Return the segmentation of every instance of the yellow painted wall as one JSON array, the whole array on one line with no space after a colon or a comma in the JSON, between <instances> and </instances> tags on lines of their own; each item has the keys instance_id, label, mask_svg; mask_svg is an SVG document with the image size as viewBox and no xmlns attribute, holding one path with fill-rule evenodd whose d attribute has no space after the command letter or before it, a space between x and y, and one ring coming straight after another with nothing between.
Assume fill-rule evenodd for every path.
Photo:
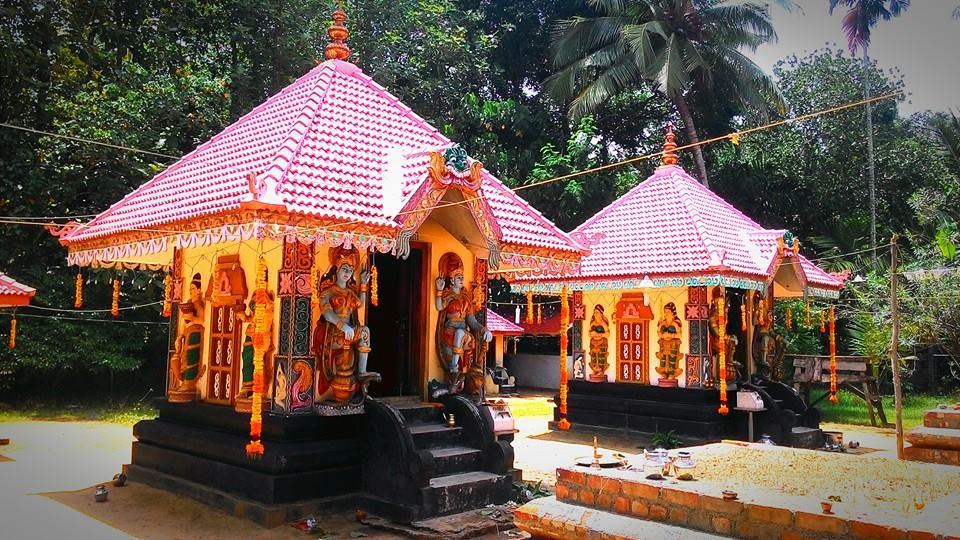
<instances>
[{"instance_id":1,"label":"yellow painted wall","mask_svg":"<svg viewBox=\"0 0 960 540\"><path fill-rule=\"evenodd\" d=\"M672 301L676 306L678 315L683 325L681 333L681 355L686 355L689 350L689 322L684 319L684 305L687 299L687 288L665 288L661 289L648 289L648 295L654 320L650 322L648 340L649 346L647 363L648 369L648 380L655 385L661 376L654 369L660 364L655 354L658 350L657 323L661 316L665 304ZM624 291L584 291L584 301L586 308L586 319L583 325L583 348L587 353L586 361L589 365L590 351L589 325L595 305L599 303L604 306L604 312L610 325L606 374L609 382L617 382L616 305L624 292L638 294L644 292L640 289L632 289ZM680 387L686 386L686 375L685 356L681 356L680 366L684 371L678 379ZM588 366L587 375L591 374Z\"/></svg>"},{"instance_id":2,"label":"yellow painted wall","mask_svg":"<svg viewBox=\"0 0 960 540\"><path fill-rule=\"evenodd\" d=\"M245 276L248 292L247 304L255 289L256 283L256 271L258 260L257 246L262 246L263 257L268 268L270 289L276 294L276 277L282 263L282 243L274 240L265 240L261 243L255 241L237 242L183 249L184 271L181 297L185 302L189 297L189 286L194 274L200 273L202 283L202 293L206 293L218 256L239 254ZM210 300L205 298L205 332L202 356L203 365L209 365L211 316L212 310ZM206 399L208 369L198 382L201 399ZM277 342L280 310L277 306L274 315L274 330L273 343ZM246 330L242 327L241 334Z\"/></svg>"}]
</instances>

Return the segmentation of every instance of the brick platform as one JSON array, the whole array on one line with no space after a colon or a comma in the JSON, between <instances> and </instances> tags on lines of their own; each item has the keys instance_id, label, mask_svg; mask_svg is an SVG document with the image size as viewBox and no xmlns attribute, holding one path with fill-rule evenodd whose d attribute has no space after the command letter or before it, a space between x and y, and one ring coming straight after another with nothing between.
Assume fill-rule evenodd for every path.
<instances>
[{"instance_id":1,"label":"brick platform","mask_svg":"<svg viewBox=\"0 0 960 540\"><path fill-rule=\"evenodd\" d=\"M960 505L960 496L954 494L927 502L924 508L914 513L896 516L867 511L853 504L837 503L832 515L823 514L817 498L785 494L759 488L748 493L739 493L739 500L727 501L721 495L724 486L708 481L679 482L674 480L655 481L646 479L641 471L572 467L557 469L556 499L561 503L579 508L580 512L559 520L541 503L535 502L520 507L514 516L518 527L535 535L567 539L589 537L577 527L588 509L622 517L659 522L714 534L753 539L780 539L835 538L844 540L879 539L913 540L918 539L960 540L960 522L956 510ZM621 538L616 531L603 529L610 538ZM804 450L772 448L771 451L811 452ZM803 474L803 471L788 471L783 474ZM749 478L751 471L743 471L742 476ZM856 455L846 459L857 460Z\"/></svg>"},{"instance_id":2,"label":"brick platform","mask_svg":"<svg viewBox=\"0 0 960 540\"><path fill-rule=\"evenodd\" d=\"M924 425L916 428L906 434L906 439L912 446L905 448L905 457L910 460L951 465L960 465L960 410L954 409L931 409L924 413Z\"/></svg>"}]
</instances>

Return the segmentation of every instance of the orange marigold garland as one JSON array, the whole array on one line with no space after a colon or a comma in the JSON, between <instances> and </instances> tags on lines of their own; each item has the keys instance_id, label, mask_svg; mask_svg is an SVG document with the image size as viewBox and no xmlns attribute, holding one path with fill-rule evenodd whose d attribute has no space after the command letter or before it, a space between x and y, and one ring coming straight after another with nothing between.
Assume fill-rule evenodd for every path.
<instances>
[{"instance_id":1,"label":"orange marigold garland","mask_svg":"<svg viewBox=\"0 0 960 540\"><path fill-rule=\"evenodd\" d=\"M10 325L9 341L8 344L10 349L15 349L16 345L16 341L17 321L15 317L11 318Z\"/></svg>"},{"instance_id":2,"label":"orange marigold garland","mask_svg":"<svg viewBox=\"0 0 960 540\"><path fill-rule=\"evenodd\" d=\"M164 290L162 316L167 318L171 316L172 304L172 277L168 272L164 279Z\"/></svg>"},{"instance_id":3,"label":"orange marigold garland","mask_svg":"<svg viewBox=\"0 0 960 540\"><path fill-rule=\"evenodd\" d=\"M114 318L119 316L119 302L120 286L120 282L119 278L113 278L113 288L111 310L111 314Z\"/></svg>"},{"instance_id":4,"label":"orange marigold garland","mask_svg":"<svg viewBox=\"0 0 960 540\"><path fill-rule=\"evenodd\" d=\"M819 329L820 333L826 333L826 315L825 310L821 309L819 313Z\"/></svg>"},{"instance_id":5,"label":"orange marigold garland","mask_svg":"<svg viewBox=\"0 0 960 540\"><path fill-rule=\"evenodd\" d=\"M320 267L315 256L313 266L310 275L311 301L311 311L315 314L319 313L320 300L319 297L319 291Z\"/></svg>"},{"instance_id":6,"label":"orange marigold garland","mask_svg":"<svg viewBox=\"0 0 960 540\"><path fill-rule=\"evenodd\" d=\"M829 309L829 341L830 363L830 401L835 404L839 402L837 395L837 369L836 348L835 325L835 310L832 305Z\"/></svg>"},{"instance_id":7,"label":"orange marigold garland","mask_svg":"<svg viewBox=\"0 0 960 540\"><path fill-rule=\"evenodd\" d=\"M785 328L788 330L792 329L792 313L791 309L788 305L785 310Z\"/></svg>"},{"instance_id":8,"label":"orange marigold garland","mask_svg":"<svg viewBox=\"0 0 960 540\"><path fill-rule=\"evenodd\" d=\"M246 445L246 451L248 458L257 459L264 454L264 447L261 441L262 427L262 405L264 389L264 376L263 372L265 348L267 343L265 313L268 302L266 284L266 265L262 255L258 261L257 269L256 288L254 294L255 311L254 316L254 335L253 340L254 350L253 363L254 367L253 380L253 391L251 407L250 430L251 441Z\"/></svg>"},{"instance_id":9,"label":"orange marigold garland","mask_svg":"<svg viewBox=\"0 0 960 540\"><path fill-rule=\"evenodd\" d=\"M75 281L75 300L74 307L78 309L82 307L83 301L83 278L81 272L78 270Z\"/></svg>"},{"instance_id":10,"label":"orange marigold garland","mask_svg":"<svg viewBox=\"0 0 960 540\"><path fill-rule=\"evenodd\" d=\"M379 302L378 285L378 270L374 263L371 270L371 279L370 290L371 296L370 301L373 306L378 306Z\"/></svg>"},{"instance_id":11,"label":"orange marigold garland","mask_svg":"<svg viewBox=\"0 0 960 540\"><path fill-rule=\"evenodd\" d=\"M568 430L571 426L569 420L566 418L567 412L568 373L567 368L567 350L568 342L566 329L569 321L568 290L565 284L561 291L560 320L560 353L559 357L560 365L560 408L559 406L560 420L557 426L562 430Z\"/></svg>"},{"instance_id":12,"label":"orange marigold garland","mask_svg":"<svg viewBox=\"0 0 960 540\"><path fill-rule=\"evenodd\" d=\"M542 323L542 304L537 304L536 308L537 308L536 322L538 324Z\"/></svg>"},{"instance_id":13,"label":"orange marigold garland","mask_svg":"<svg viewBox=\"0 0 960 540\"><path fill-rule=\"evenodd\" d=\"M748 298L747 293L743 297L740 308L741 320L741 330L745 332L747 331L748 320L747 313L747 304Z\"/></svg>"},{"instance_id":14,"label":"orange marigold garland","mask_svg":"<svg viewBox=\"0 0 960 540\"><path fill-rule=\"evenodd\" d=\"M534 321L534 312L533 295L532 291L528 291L526 298L527 308L525 320L526 324L532 324Z\"/></svg>"},{"instance_id":15,"label":"orange marigold garland","mask_svg":"<svg viewBox=\"0 0 960 540\"><path fill-rule=\"evenodd\" d=\"M721 286L718 302L718 342L720 343L718 355L719 388L720 396L720 405L718 409L718 414L725 415L729 413L727 402L726 360L725 356L726 350L726 343L725 338L727 321L725 288Z\"/></svg>"},{"instance_id":16,"label":"orange marigold garland","mask_svg":"<svg viewBox=\"0 0 960 540\"><path fill-rule=\"evenodd\" d=\"M805 302L805 319L804 323L806 328L812 328L811 311L810 301Z\"/></svg>"}]
</instances>

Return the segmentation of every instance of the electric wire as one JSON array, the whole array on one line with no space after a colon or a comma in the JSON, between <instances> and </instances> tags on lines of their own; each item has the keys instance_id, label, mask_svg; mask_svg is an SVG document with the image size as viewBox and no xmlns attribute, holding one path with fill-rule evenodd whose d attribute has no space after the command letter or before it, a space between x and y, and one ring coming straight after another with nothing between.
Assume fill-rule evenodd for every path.
<instances>
[{"instance_id":1,"label":"electric wire","mask_svg":"<svg viewBox=\"0 0 960 540\"><path fill-rule=\"evenodd\" d=\"M4 127L12 129L25 131L46 136L68 139L76 142L80 142L108 147L132 152L139 153L161 157L169 159L182 159L176 156L119 145L75 136L67 135L44 131L8 123L0 122L0 127Z\"/></svg>"}]
</instances>

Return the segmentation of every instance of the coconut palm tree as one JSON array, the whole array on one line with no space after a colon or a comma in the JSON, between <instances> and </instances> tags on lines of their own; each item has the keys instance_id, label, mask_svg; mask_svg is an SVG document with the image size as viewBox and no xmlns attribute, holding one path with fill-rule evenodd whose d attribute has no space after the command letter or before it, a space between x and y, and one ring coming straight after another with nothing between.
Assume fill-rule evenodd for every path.
<instances>
[{"instance_id":1,"label":"coconut palm tree","mask_svg":"<svg viewBox=\"0 0 960 540\"><path fill-rule=\"evenodd\" d=\"M842 5L849 8L842 21L842 26L847 36L849 49L854 56L859 48L863 48L863 77L864 99L870 99L869 82L869 56L868 51L872 27L881 20L888 21L892 18L898 16L910 6L910 0L829 0L829 12L831 16L837 6ZM873 260L876 264L876 190L874 156L874 144L872 122L872 106L867 102L865 110L867 138L867 151L870 213L870 242Z\"/></svg>"},{"instance_id":2,"label":"coconut palm tree","mask_svg":"<svg viewBox=\"0 0 960 540\"><path fill-rule=\"evenodd\" d=\"M689 103L690 91L708 92L714 79L725 78L736 83L739 91L736 97L746 109L767 111L772 106L782 111L784 107L783 98L771 78L744 53L776 38L767 7L751 3L734 3L727 0L586 0L597 15L560 21L554 28L551 46L552 59L557 70L546 82L547 89L557 98L569 104L569 115L574 118L594 112L609 100L627 91L648 85L663 93L671 100L682 120L690 143L698 143L698 137ZM694 147L694 155L701 183L708 184L706 167L700 147ZM779 3L788 7L791 3L785 0Z\"/></svg>"}]
</instances>

